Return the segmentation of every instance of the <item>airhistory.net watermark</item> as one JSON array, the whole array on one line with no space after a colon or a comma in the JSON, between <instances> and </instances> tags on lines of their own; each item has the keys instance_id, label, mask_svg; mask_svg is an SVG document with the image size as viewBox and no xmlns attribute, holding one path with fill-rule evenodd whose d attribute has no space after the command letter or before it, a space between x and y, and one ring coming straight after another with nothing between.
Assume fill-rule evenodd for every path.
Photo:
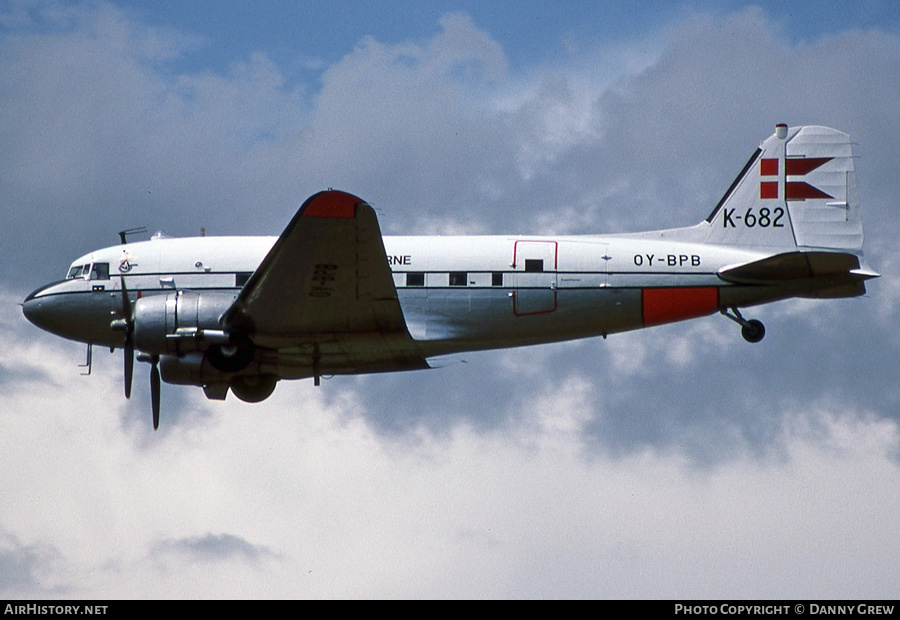
<instances>
[{"instance_id":1,"label":"airhistory.net watermark","mask_svg":"<svg viewBox=\"0 0 900 620\"><path fill-rule=\"evenodd\" d=\"M3 611L4 615L105 615L108 609L108 605L53 605L31 604L6 604Z\"/></svg>"}]
</instances>

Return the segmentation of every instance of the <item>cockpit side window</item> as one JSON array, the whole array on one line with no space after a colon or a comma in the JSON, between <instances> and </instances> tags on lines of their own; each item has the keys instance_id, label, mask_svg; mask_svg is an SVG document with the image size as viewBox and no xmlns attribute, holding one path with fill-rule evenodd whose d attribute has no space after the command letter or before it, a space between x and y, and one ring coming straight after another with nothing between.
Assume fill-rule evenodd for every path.
<instances>
[{"instance_id":1,"label":"cockpit side window","mask_svg":"<svg viewBox=\"0 0 900 620\"><path fill-rule=\"evenodd\" d=\"M109 263L94 263L90 272L90 280L109 280Z\"/></svg>"}]
</instances>

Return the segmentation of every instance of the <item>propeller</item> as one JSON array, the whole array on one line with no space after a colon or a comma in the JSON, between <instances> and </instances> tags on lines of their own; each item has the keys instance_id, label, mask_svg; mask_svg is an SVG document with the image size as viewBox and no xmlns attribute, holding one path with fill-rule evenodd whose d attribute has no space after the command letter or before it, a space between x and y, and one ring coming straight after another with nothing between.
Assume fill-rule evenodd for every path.
<instances>
[{"instance_id":1,"label":"propeller","mask_svg":"<svg viewBox=\"0 0 900 620\"><path fill-rule=\"evenodd\" d=\"M127 287L123 276L121 276L122 304L122 310L123 318L115 320L110 324L112 328L124 332L124 389L126 398L130 398L133 380L133 372L135 357L134 334L135 323L133 306L128 295ZM147 361L151 363L150 385L151 393L151 404L154 430L158 430L160 413L160 397L161 381L158 365L159 355L147 356L141 354L138 359L142 361Z\"/></svg>"},{"instance_id":2,"label":"propeller","mask_svg":"<svg viewBox=\"0 0 900 620\"><path fill-rule=\"evenodd\" d=\"M132 306L123 275L121 279L122 305L122 312L123 318L112 321L110 326L115 330L124 332L124 390L126 398L130 398L132 388L132 384L134 361L134 315Z\"/></svg>"}]
</instances>

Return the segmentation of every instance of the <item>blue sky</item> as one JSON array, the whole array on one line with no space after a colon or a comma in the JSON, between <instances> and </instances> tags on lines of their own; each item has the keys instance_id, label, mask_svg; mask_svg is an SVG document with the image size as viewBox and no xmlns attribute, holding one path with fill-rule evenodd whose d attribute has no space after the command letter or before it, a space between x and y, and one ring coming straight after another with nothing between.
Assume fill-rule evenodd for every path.
<instances>
[{"instance_id":1,"label":"blue sky","mask_svg":"<svg viewBox=\"0 0 900 620\"><path fill-rule=\"evenodd\" d=\"M0 285L0 452L6 456L0 482L0 596L19 598L268 597L897 598L900 402L895 364L899 352L900 286L896 284L900 71L900 22L896 3L640 3L531 3L57 2L0 2L0 214L5 238ZM383 230L392 234L619 232L694 224L706 217L749 155L778 122L822 124L849 132L854 141L868 262L884 275L861 300L783 302L751 311L768 325L766 341L748 347L728 320L714 317L595 340L474 355L442 370L282 384L265 403L210 402L196 389L164 387L162 430L150 430L145 365L138 365L134 398L121 396L121 356L95 351L92 377L79 376L84 348L41 333L25 321L17 304L32 290L63 275L74 257L117 242L117 230L140 225L174 234L278 234L307 196L327 186L350 190L376 205Z\"/></svg>"},{"instance_id":2,"label":"blue sky","mask_svg":"<svg viewBox=\"0 0 900 620\"><path fill-rule=\"evenodd\" d=\"M596 45L598 40L621 40L652 27L657 27L684 10L675 4L661 3L649 10L642 8L639 15L625 6L594 3L498 2L494 3L462 2L294 2L287 0L252 5L240 2L148 2L129 3L136 13L161 26L177 23L188 30L205 36L210 44L201 52L207 66L226 66L235 59L249 56L251 52L266 51L279 65L290 67L298 58L330 63L338 60L367 36L388 44L423 41L435 35L439 18L449 12L465 12L481 27L489 31L503 47L513 67L518 68L555 60L571 47Z\"/></svg>"},{"instance_id":3,"label":"blue sky","mask_svg":"<svg viewBox=\"0 0 900 620\"><path fill-rule=\"evenodd\" d=\"M584 51L661 32L671 24L697 14L726 15L749 5L739 1L649 2L637 4L575 1L552 3L529 0L500 0L496 2L449 2L432 0L378 3L359 0L304 2L293 0L268 0L259 4L233 0L195 0L190 2L154 1L116 2L116 6L147 25L197 36L196 45L180 58L175 70L226 71L231 64L262 52L299 81L305 78L304 72L335 62L369 36L383 43L420 42L437 34L439 17L450 12L464 12L481 28L486 29L503 48L514 71L554 63L580 50ZM814 42L825 36L853 28L877 28L895 33L900 25L900 11L893 2L875 1L851 2L756 2L751 5L761 7L791 42Z\"/></svg>"},{"instance_id":4,"label":"blue sky","mask_svg":"<svg viewBox=\"0 0 900 620\"><path fill-rule=\"evenodd\" d=\"M358 0L307 2L272 0L255 4L231 0L201 0L187 3L160 1L120 3L149 23L164 27L177 24L180 29L205 36L209 43L203 53L208 66L220 66L263 50L282 66L289 65L299 57L334 62L368 35L386 44L428 39L436 34L438 18L449 12L463 12L501 44L514 69L553 62L574 50L643 37L696 13L726 15L749 5L744 1L647 2L639 4L573 1L553 3L530 0L499 0L495 2L446 2L433 0L377 3ZM852 28L875 28L896 31L900 20L900 12L894 3L881 1L831 2L752 2L763 9L793 41L815 41L824 36Z\"/></svg>"}]
</instances>

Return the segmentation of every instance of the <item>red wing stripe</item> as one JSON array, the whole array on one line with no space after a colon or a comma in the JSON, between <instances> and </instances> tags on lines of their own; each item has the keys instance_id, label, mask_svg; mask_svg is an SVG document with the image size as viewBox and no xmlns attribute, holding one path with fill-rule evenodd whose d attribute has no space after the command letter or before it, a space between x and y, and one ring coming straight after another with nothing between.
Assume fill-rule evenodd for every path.
<instances>
[{"instance_id":1,"label":"red wing stripe","mask_svg":"<svg viewBox=\"0 0 900 620\"><path fill-rule=\"evenodd\" d=\"M303 217L340 218L353 218L356 214L356 205L363 202L363 201L355 196L344 192L332 190L320 193L311 198L303 212Z\"/></svg>"}]
</instances>

